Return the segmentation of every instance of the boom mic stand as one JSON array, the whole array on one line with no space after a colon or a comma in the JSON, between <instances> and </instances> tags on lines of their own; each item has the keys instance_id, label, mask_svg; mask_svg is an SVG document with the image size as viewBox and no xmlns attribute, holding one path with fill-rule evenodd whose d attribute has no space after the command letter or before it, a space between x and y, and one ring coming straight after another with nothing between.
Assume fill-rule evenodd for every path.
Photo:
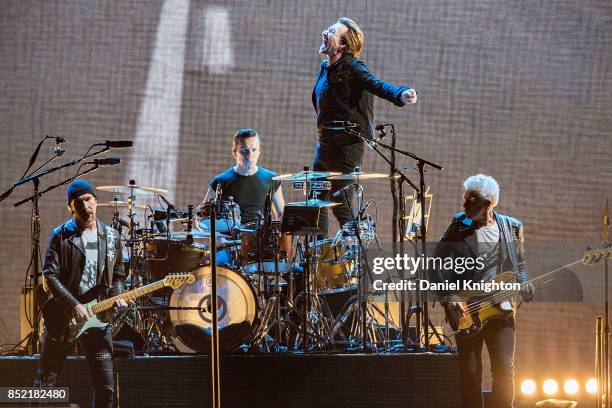
<instances>
[{"instance_id":1,"label":"boom mic stand","mask_svg":"<svg viewBox=\"0 0 612 408\"><path fill-rule=\"evenodd\" d=\"M73 166L89 158L109 151L110 147L106 147L98 151L85 155L80 158L65 163L42 171L38 171L59 156L50 159L31 174L22 178L14 183L13 187L0 196L0 202L8 197L14 188L32 181L34 189L32 195L13 204L15 208L29 201L32 201L31 234L31 259L34 269L31 276L33 288L33 315L34 319L28 343L28 352L31 354L38 352L38 344L40 335L37 321L39 313L39 308L36 289L39 285L41 272L40 267L41 263L40 256L40 210L39 206L40 198L48 192L75 179L98 169L99 165L97 164L83 172L49 187L41 192L39 190L40 179L45 176L67 167ZM35 160L41 144L39 144L31 159L30 166Z\"/></svg>"},{"instance_id":2,"label":"boom mic stand","mask_svg":"<svg viewBox=\"0 0 612 408\"><path fill-rule=\"evenodd\" d=\"M361 139L367 143L381 157L390 165L392 174L397 175L404 181L411 185L417 192L419 201L421 208L421 232L420 236L422 256L427 260L427 251L426 247L427 237L427 232L425 218L426 209L425 190L425 167L427 166L442 171L443 167L437 164L422 158L413 153L407 151L401 150L383 143L379 140L362 134L354 130L350 123L344 123L344 131ZM419 173L419 187L415 186L404 174L402 171L398 170L390 160L380 151L379 147L411 158L417 161L417 169ZM421 330L422 328L426 334L424 337L424 345L425 349L429 349L429 338L428 334L429 317L427 292L421 293L417 284L416 289L417 337L419 342ZM417 275L417 279L423 279L427 277L425 269L420 269ZM395 133L393 125L391 125L394 133ZM405 326L401 329L407 329Z\"/></svg>"},{"instance_id":3,"label":"boom mic stand","mask_svg":"<svg viewBox=\"0 0 612 408\"><path fill-rule=\"evenodd\" d=\"M215 198L205 205L209 205L211 223L210 224L210 231L211 237L210 241L211 273L211 301L210 303L212 319L211 357L212 387L212 406L215 408L221 408L220 381L220 353L218 329L218 299L216 253L217 248L216 237L217 210L221 200L221 194L220 187L218 184Z\"/></svg>"}]
</instances>

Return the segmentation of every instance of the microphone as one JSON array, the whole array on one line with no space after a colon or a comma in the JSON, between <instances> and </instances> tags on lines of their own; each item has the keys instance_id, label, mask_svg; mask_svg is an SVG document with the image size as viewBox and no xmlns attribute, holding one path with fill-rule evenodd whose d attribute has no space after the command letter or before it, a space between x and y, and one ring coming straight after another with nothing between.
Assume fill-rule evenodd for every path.
<instances>
[{"instance_id":1,"label":"microphone","mask_svg":"<svg viewBox=\"0 0 612 408\"><path fill-rule=\"evenodd\" d=\"M107 140L104 145L108 148L125 148L134 146L132 141L113 141Z\"/></svg>"},{"instance_id":2,"label":"microphone","mask_svg":"<svg viewBox=\"0 0 612 408\"><path fill-rule=\"evenodd\" d=\"M54 154L58 157L62 156L65 152L66 150L62 147L59 145L65 142L64 138L60 136L54 136L56 137L52 137L55 139Z\"/></svg>"},{"instance_id":3,"label":"microphone","mask_svg":"<svg viewBox=\"0 0 612 408\"><path fill-rule=\"evenodd\" d=\"M359 213L358 219L363 219L369 207L375 200L373 199L369 199L366 203L363 208Z\"/></svg>"},{"instance_id":4,"label":"microphone","mask_svg":"<svg viewBox=\"0 0 612 408\"><path fill-rule=\"evenodd\" d=\"M386 127L393 126L393 124L391 123L386 123L384 124L379 124L375 126L375 129L378 131L384 131L385 126Z\"/></svg>"},{"instance_id":5,"label":"microphone","mask_svg":"<svg viewBox=\"0 0 612 408\"><path fill-rule=\"evenodd\" d=\"M94 161L93 162L89 162L86 164L93 164L96 166L114 165L119 164L121 163L121 159L118 157L111 157L107 158L99 159L94 159Z\"/></svg>"},{"instance_id":6,"label":"microphone","mask_svg":"<svg viewBox=\"0 0 612 408\"><path fill-rule=\"evenodd\" d=\"M129 223L126 221L122 219L118 218L117 220L119 225L129 229Z\"/></svg>"},{"instance_id":7,"label":"microphone","mask_svg":"<svg viewBox=\"0 0 612 408\"><path fill-rule=\"evenodd\" d=\"M337 199L341 197L344 194L348 192L348 190L352 188L352 187L356 184L352 183L333 193L332 196L332 197Z\"/></svg>"},{"instance_id":8,"label":"microphone","mask_svg":"<svg viewBox=\"0 0 612 408\"><path fill-rule=\"evenodd\" d=\"M173 209L175 208L173 204L172 204L161 194L159 194L159 197L164 201L168 208L169 209Z\"/></svg>"}]
</instances>

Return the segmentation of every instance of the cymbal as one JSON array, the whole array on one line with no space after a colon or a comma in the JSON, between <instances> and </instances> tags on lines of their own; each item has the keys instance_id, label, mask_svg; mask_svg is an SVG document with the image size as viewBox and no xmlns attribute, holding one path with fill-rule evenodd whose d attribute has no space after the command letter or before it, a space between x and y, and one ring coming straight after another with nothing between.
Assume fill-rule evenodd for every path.
<instances>
[{"instance_id":1,"label":"cymbal","mask_svg":"<svg viewBox=\"0 0 612 408\"><path fill-rule=\"evenodd\" d=\"M165 193L168 191L165 189L150 187L145 187L137 185L118 185L114 186L110 185L108 186L100 186L95 189L102 191L106 191L121 194L152 194Z\"/></svg>"},{"instance_id":2,"label":"cymbal","mask_svg":"<svg viewBox=\"0 0 612 408\"><path fill-rule=\"evenodd\" d=\"M287 206L306 207L330 207L338 205L341 203L327 201L318 199L310 199L306 201L303 201L286 203Z\"/></svg>"},{"instance_id":3,"label":"cymbal","mask_svg":"<svg viewBox=\"0 0 612 408\"><path fill-rule=\"evenodd\" d=\"M302 181L315 179L326 178L335 175L341 174L337 172L329 172L307 171L303 171L293 174L285 174L276 176L271 179L281 181Z\"/></svg>"},{"instance_id":4,"label":"cymbal","mask_svg":"<svg viewBox=\"0 0 612 408\"><path fill-rule=\"evenodd\" d=\"M109 202L98 203L97 206L99 207L122 208L129 208L129 206L127 202L121 201L111 201ZM139 209L145 209L147 205L136 204L132 204L132 208Z\"/></svg>"},{"instance_id":5,"label":"cymbal","mask_svg":"<svg viewBox=\"0 0 612 408\"><path fill-rule=\"evenodd\" d=\"M389 178L389 174L377 173L355 172L350 173L337 175L328 177L328 179L333 180L360 180L380 178Z\"/></svg>"}]
</instances>

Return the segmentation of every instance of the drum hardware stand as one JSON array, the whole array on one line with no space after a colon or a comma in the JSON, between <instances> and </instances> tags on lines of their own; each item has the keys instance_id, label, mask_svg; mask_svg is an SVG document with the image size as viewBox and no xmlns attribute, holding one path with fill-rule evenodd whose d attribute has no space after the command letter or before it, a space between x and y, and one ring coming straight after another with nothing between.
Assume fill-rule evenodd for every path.
<instances>
[{"instance_id":1,"label":"drum hardware stand","mask_svg":"<svg viewBox=\"0 0 612 408\"><path fill-rule=\"evenodd\" d=\"M282 345L282 336L285 323L281 314L281 299L282 295L280 285L279 274L279 253L275 253L275 286L273 289L272 295L268 300L262 316L261 321L257 329L249 346L249 349L257 348L259 346L264 347L268 352L272 351L283 352L287 351L287 347ZM271 347L267 343L272 326L275 328L274 335Z\"/></svg>"},{"instance_id":2,"label":"drum hardware stand","mask_svg":"<svg viewBox=\"0 0 612 408\"><path fill-rule=\"evenodd\" d=\"M323 348L328 345L333 345L332 330L327 320L331 321L331 312L325 303L319 299L316 289L316 279L312 279L317 273L317 258L316 249L317 235L320 231L318 215L321 209L320 207L304 205L300 207L301 210L309 209L316 213L316 219L309 220L301 219L304 226L296 228L292 226L290 231L285 231L285 221L288 217L291 206L285 205L284 218L282 232L291 232L297 235L305 236L305 269L303 275L304 290L293 299L287 299L288 308L294 312L301 321L301 344L303 352L308 352L315 348ZM308 204L310 196L310 184L306 173L303 188L304 204ZM300 333L296 337L294 346L297 348L300 342ZM315 342L311 348L309 343L310 336L314 337ZM314 253L310 254L311 236ZM296 307L302 299L301 311ZM304 172L308 172L310 167L304 166Z\"/></svg>"},{"instance_id":3,"label":"drum hardware stand","mask_svg":"<svg viewBox=\"0 0 612 408\"><path fill-rule=\"evenodd\" d=\"M288 301L288 306L295 311L302 323L301 328L302 352L308 352L318 348L325 348L326 346L333 345L333 340L332 329L329 323L331 320L331 312L327 304L319 299L316 286L317 262L318 257L316 253L317 233L313 232L306 235L305 256L305 267L303 276L304 290L295 298L293 302ZM313 249L312 254L309 249L310 245L310 237L312 237ZM302 300L301 311L295 307ZM296 337L296 347L298 347L300 336ZM312 336L313 343L309 343ZM309 327L312 332L308 332Z\"/></svg>"},{"instance_id":4,"label":"drum hardware stand","mask_svg":"<svg viewBox=\"0 0 612 408\"><path fill-rule=\"evenodd\" d=\"M210 230L211 237L210 244L211 270L211 303L210 301L212 321L211 324L212 328L211 349L211 369L212 375L211 379L212 387L212 404L213 408L221 408L220 373L220 351L218 327L218 298L217 276L216 253L217 248L216 237L216 229L217 207L221 201L221 193L220 185L218 185L215 197L208 205L210 210L210 219L211 217Z\"/></svg>"},{"instance_id":5,"label":"drum hardware stand","mask_svg":"<svg viewBox=\"0 0 612 408\"><path fill-rule=\"evenodd\" d=\"M421 232L420 236L421 246L421 253L426 260L427 258L427 251L426 247L427 237L427 230L425 220L425 215L427 211L427 207L424 195L425 191L425 172L426 166L442 171L443 167L437 164L422 158L410 152L398 149L395 146L396 132L393 124L379 125L381 130L381 135L377 138L364 135L356 131L347 123L344 124L345 132L360 138L370 145L374 151L390 165L390 173L391 177L399 177L398 183L405 181L417 191L417 196L421 206ZM385 156L380 150L381 147L393 153L397 153L411 158L417 161L416 168L419 174L419 185L418 187L408 179L402 171L396 168L396 163ZM417 319L417 338L421 340L421 331L424 330L428 334L428 325L429 317L427 292L422 293L417 284L416 291L416 303L418 310L416 317ZM386 135L384 131L384 127L391 127L393 137L392 146L380 142ZM427 271L421 268L417 274L417 279L427 279ZM429 350L429 336L425 335L423 347ZM400 250L403 250L403 234L399 234ZM407 329L406 324L406 320L401 316L403 331ZM397 242L398 238L396 233L393 237L393 242ZM393 225L394 230L397 234L397 225ZM394 195L394 204L396 199Z\"/></svg>"},{"instance_id":6,"label":"drum hardware stand","mask_svg":"<svg viewBox=\"0 0 612 408\"><path fill-rule=\"evenodd\" d=\"M258 225L256 237L257 242L258 264L258 269L260 273L260 278L265 280L264 284L265 292L269 290L269 281L264 275L263 256L263 247L266 243L263 242L264 236L270 237L272 246L274 249L274 273L275 285L272 291L272 295L268 299L258 328L255 333L249 348L264 346L269 353L270 348L266 342L269 333L272 327L275 327L272 347L277 351L286 351L287 348L281 345L283 327L284 323L281 316L281 293L279 276L280 276L279 266L281 246L281 231L272 231L272 187L268 192L264 210L265 222L261 225L261 219L258 220ZM266 234L264 234L263 228L267 228Z\"/></svg>"},{"instance_id":7,"label":"drum hardware stand","mask_svg":"<svg viewBox=\"0 0 612 408\"><path fill-rule=\"evenodd\" d=\"M36 293L36 289L40 283L41 270L40 247L40 210L39 205L41 197L48 192L96 170L101 166L93 162L88 162L83 164L94 164L92 167L65 180L49 187L42 191L39 191L40 179L45 176L61 169L81 163L82 161L110 150L110 147L106 147L96 152L87 154L82 157L48 169L40 171L43 167L50 163L63 153L56 150L55 156L50 159L30 174L15 182L13 186L0 196L0 202L8 197L16 187L32 181L34 188L32 195L15 203L13 207L17 207L29 201L32 201L31 232L31 263L33 266L33 272L27 277L32 280L33 292L33 318L37 319L39 315L39 307ZM36 321L32 321L32 330L28 337L27 353L32 355L38 353L38 345L40 337L39 326ZM26 171L26 174L32 165L36 160L40 148L45 139L53 138L47 135L38 145L30 160L30 165Z\"/></svg>"},{"instance_id":8,"label":"drum hardware stand","mask_svg":"<svg viewBox=\"0 0 612 408\"><path fill-rule=\"evenodd\" d=\"M352 317L352 323L348 335L349 346L355 338L361 344L361 350L366 352L376 349L376 344L385 342L385 332L376 328L375 311L384 316L386 321L385 327L388 327L388 315L375 305L368 302L365 292L366 290L366 276L363 269L362 254L364 247L361 236L360 226L362 210L360 204L362 200L363 189L357 175L356 184L357 186L355 199L357 206L352 208L347 192L343 192L344 199L353 217L353 223L357 240L352 246L353 261L358 279L357 291L357 295L353 295L348 301L344 311L341 315L337 317L332 330L332 336L340 330L342 325ZM359 173L360 169L356 167L354 172ZM356 214L353 208L358 208Z\"/></svg>"},{"instance_id":9,"label":"drum hardware stand","mask_svg":"<svg viewBox=\"0 0 612 408\"><path fill-rule=\"evenodd\" d=\"M608 258L604 262L604 316L597 317L596 344L596 365L597 393L596 408L610 408L612 404L610 396L611 387L610 380L610 365L609 356L610 348L609 344L610 338L609 315L609 283ZM606 199L603 207L602 222L602 236L605 248L610 246L608 231L609 224L608 205L608 200Z\"/></svg>"}]
</instances>

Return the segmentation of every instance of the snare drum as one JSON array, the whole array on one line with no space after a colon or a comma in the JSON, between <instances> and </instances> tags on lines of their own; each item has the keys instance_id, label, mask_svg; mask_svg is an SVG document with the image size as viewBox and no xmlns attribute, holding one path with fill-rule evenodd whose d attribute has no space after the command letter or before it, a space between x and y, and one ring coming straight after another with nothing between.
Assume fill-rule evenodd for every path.
<instances>
[{"instance_id":1,"label":"snare drum","mask_svg":"<svg viewBox=\"0 0 612 408\"><path fill-rule=\"evenodd\" d=\"M279 255L279 261L278 272L285 273L288 269L288 265L292 255L292 235L285 233L281 233L281 222L277 221L273 221L269 227L264 225L258 229L256 223L246 224L245 228L241 228L241 243L240 254L243 270L249 274L255 274L261 271L265 274L271 274L275 273L275 256L278 249Z\"/></svg>"}]
</instances>

